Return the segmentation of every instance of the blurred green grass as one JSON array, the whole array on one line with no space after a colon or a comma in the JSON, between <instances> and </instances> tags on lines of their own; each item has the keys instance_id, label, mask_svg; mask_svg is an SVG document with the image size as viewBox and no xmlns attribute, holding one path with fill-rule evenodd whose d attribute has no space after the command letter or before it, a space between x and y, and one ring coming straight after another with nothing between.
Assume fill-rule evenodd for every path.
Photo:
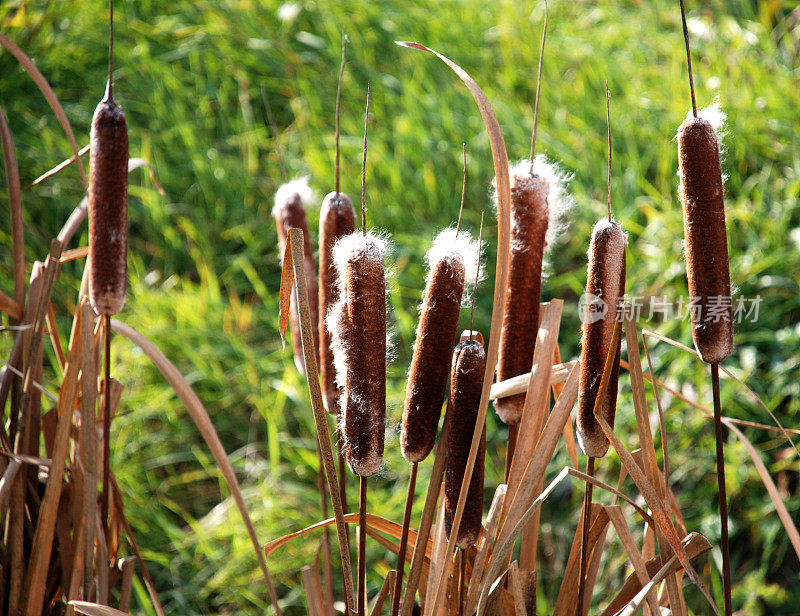
<instances>
[{"instance_id":1,"label":"blurred green grass","mask_svg":"<svg viewBox=\"0 0 800 616\"><path fill-rule=\"evenodd\" d=\"M342 27L350 39L342 106L342 187L353 196L359 195L363 102L368 80L373 90L367 180L370 223L391 233L395 243L391 311L397 358L389 367L389 416L397 425L423 281L422 257L436 231L456 218L461 186L460 143L467 143L469 163L465 225L476 231L481 211L490 211L491 157L479 116L471 99L447 68L428 56L396 47L393 40L418 40L461 63L486 91L501 123L511 160L527 155L543 8L536 3L431 1L254 2L250 0L157 2L144 0L117 4L115 93L128 115L132 154L149 160L168 196L161 196L141 170L131 178L130 295L122 318L150 337L187 374L209 411L238 470L262 541L319 520L313 428L305 386L277 337L278 254L270 208L281 174L259 93L268 90L291 175L308 174L320 196L333 184L333 114ZM690 106L677 2L590 2L551 3L537 148L575 175L571 185L577 204L562 242L553 249L545 296L565 298L562 355L575 356L579 333L576 301L585 284L585 252L592 223L604 211L606 180L604 80L611 89L614 148L613 208L630 234L627 292L634 295L686 296L673 135ZM790 31L790 3L713 1L700 10L689 6L698 104L705 106L718 97L729 118L725 162L731 272L737 295L763 298L758 322L740 324L730 365L788 425L797 427L800 257L800 181L797 30ZM122 404L129 412L115 423L113 460L130 519L170 614L262 613L268 609L265 589L242 525L199 435L158 374L134 348L116 343L113 372L127 385ZM104 2L50 3L12 0L0 6L2 30L36 60L63 104L82 145L87 142L91 114L105 87L107 36ZM739 443L729 439L727 450L736 605L749 614L788 614L800 600L800 567L760 482ZM678 400L665 400L674 482L689 527L718 540L711 425ZM24 185L69 155L69 147L45 102L8 53L0 54L1 101L15 136ZM39 259L82 193L76 168L25 193L26 256ZM553 602L577 517L581 487L577 483L554 494L544 510L539 610ZM393 428L383 474L370 483L370 509L395 519L400 516L407 472ZM298 570L313 558L316 543L308 539L283 548L270 563L288 614L305 612ZM658 376L707 401L709 394L704 368L687 356L658 344L651 348ZM798 461L779 457L787 445L773 434L750 430L772 472L797 473ZM490 413L486 498L501 479L504 431ZM723 382L726 414L768 423L770 418L735 387ZM59 306L72 308L82 263L66 265L55 295ZM628 446L637 445L626 376L616 425ZM372 548L370 585L373 593L395 560ZM487 331L493 281L491 274L478 296L476 326ZM625 573L619 550L603 564L603 582L613 589ZM688 344L687 322L653 323L640 323ZM718 597L718 552L697 566ZM0 254L10 264L9 213L0 210ZM611 455L599 471L614 482L619 467ZM489 271L494 271L494 227L487 225ZM688 589L691 610L705 612L699 593ZM144 590L137 586L138 610L151 614ZM800 508L796 490L786 500L790 512ZM9 289L10 266L2 268L0 284ZM561 451L550 472L568 462ZM419 495L430 468L423 464Z\"/></svg>"}]
</instances>

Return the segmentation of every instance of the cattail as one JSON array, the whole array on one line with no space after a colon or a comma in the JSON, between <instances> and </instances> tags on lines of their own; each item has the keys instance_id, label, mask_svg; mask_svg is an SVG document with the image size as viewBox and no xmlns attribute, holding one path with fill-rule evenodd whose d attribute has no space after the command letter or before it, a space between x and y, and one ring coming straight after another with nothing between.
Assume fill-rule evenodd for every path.
<instances>
[{"instance_id":1,"label":"cattail","mask_svg":"<svg viewBox=\"0 0 800 616\"><path fill-rule=\"evenodd\" d=\"M120 312L125 304L127 281L127 256L128 234L127 206L128 194L128 153L129 145L125 113L111 96L110 81L105 97L98 105L94 113L91 131L90 173L89 196L89 290L91 303L96 313L102 315L112 315Z\"/></svg>"},{"instance_id":2,"label":"cattail","mask_svg":"<svg viewBox=\"0 0 800 616\"><path fill-rule=\"evenodd\" d=\"M445 529L449 537L459 497L476 423L486 363L486 356L482 344L477 340L469 340L458 343L453 353L451 372L450 394L448 405L449 428L447 432L445 478ZM484 462L485 452L485 424L482 428L482 436L471 479L457 539L457 547L468 548L476 542L480 533L483 505Z\"/></svg>"},{"instance_id":3,"label":"cattail","mask_svg":"<svg viewBox=\"0 0 800 616\"><path fill-rule=\"evenodd\" d=\"M733 345L730 278L722 177L720 161L720 139L713 124L721 125L725 118L716 105L706 109L698 116L692 71L690 44L684 2L680 0L681 17L685 42L692 112L678 129L679 165L679 192L683 213L687 277L691 301L691 314L693 341L702 359L711 365L711 374L715 432L716 458L722 556L722 582L725 616L732 616L732 592L727 500L721 403L719 381L719 363L730 355Z\"/></svg>"},{"instance_id":4,"label":"cattail","mask_svg":"<svg viewBox=\"0 0 800 616\"><path fill-rule=\"evenodd\" d=\"M459 314L465 282L476 278L478 263L478 246L466 232L448 228L439 233L427 255L429 270L407 385L401 432L401 444L403 456L410 462L419 462L425 459L435 444L438 425L447 385L447 364L441 361L452 349L456 337Z\"/></svg>"},{"instance_id":5,"label":"cattail","mask_svg":"<svg viewBox=\"0 0 800 616\"><path fill-rule=\"evenodd\" d=\"M722 175L721 171L719 137L712 123L702 117L716 109L701 111L701 117L688 116L678 130L679 168L679 191L683 212L686 266L691 305L692 334L695 346L704 361L711 364L720 363L730 355L733 345L731 293Z\"/></svg>"},{"instance_id":6,"label":"cattail","mask_svg":"<svg viewBox=\"0 0 800 616\"><path fill-rule=\"evenodd\" d=\"M380 469L384 450L386 351L386 308L384 255L387 248L387 242L373 233L355 232L340 239L334 247L333 254L336 269L339 300L328 314L328 326L332 334L332 345L338 385L344 390L340 426L343 453L352 471L362 477L372 476Z\"/></svg>"},{"instance_id":7,"label":"cattail","mask_svg":"<svg viewBox=\"0 0 800 616\"><path fill-rule=\"evenodd\" d=\"M339 410L338 396L339 392L336 383L336 373L331 345L331 334L326 324L326 317L331 307L339 300L337 288L337 278L333 255L334 245L339 239L354 232L355 228L355 210L349 197L343 193L331 192L324 199L321 207L319 225L319 308L320 375L326 408L331 413L336 414Z\"/></svg>"},{"instance_id":8,"label":"cattail","mask_svg":"<svg viewBox=\"0 0 800 616\"><path fill-rule=\"evenodd\" d=\"M276 193L272 213L276 220L277 225L280 253L283 254L290 227L303 230L304 240L304 266L308 290L310 315L316 353L318 359L319 351L318 326L318 306L317 275L306 215L306 205L311 202L312 194L306 178L300 178L283 184ZM295 363L301 374L306 374L302 347L301 332L296 294L293 289L290 301L290 323Z\"/></svg>"},{"instance_id":9,"label":"cattail","mask_svg":"<svg viewBox=\"0 0 800 616\"><path fill-rule=\"evenodd\" d=\"M618 306L624 294L626 270L625 248L627 239L619 224L603 218L594 226L589 253L588 277L586 291L587 302L583 325L577 423L577 438L583 452L590 457L603 457L610 444L593 414L606 358L609 352ZM613 427L615 417L621 342L621 338L617 347L605 399L601 403L602 417Z\"/></svg>"},{"instance_id":10,"label":"cattail","mask_svg":"<svg viewBox=\"0 0 800 616\"><path fill-rule=\"evenodd\" d=\"M498 380L505 380L530 371L537 337L541 296L542 270L545 251L553 242L561 228L560 221L564 213L572 204L565 190L566 178L540 154L534 161L524 160L510 168L511 192L511 244L508 285L504 303L498 362ZM514 425L520 422L524 405L525 395L519 394L494 401L494 406L503 422Z\"/></svg>"}]
</instances>

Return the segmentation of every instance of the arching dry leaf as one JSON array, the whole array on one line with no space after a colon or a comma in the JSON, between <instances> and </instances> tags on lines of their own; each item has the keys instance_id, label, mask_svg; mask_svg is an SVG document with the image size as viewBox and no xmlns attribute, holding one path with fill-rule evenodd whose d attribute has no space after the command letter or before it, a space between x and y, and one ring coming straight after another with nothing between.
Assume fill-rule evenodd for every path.
<instances>
[{"instance_id":1,"label":"arching dry leaf","mask_svg":"<svg viewBox=\"0 0 800 616\"><path fill-rule=\"evenodd\" d=\"M88 188L85 172L71 125L53 89L34 63L16 44L0 32L0 44L8 50L18 61L42 92L56 116L69 141L77 160L80 173L85 189Z\"/></svg>"},{"instance_id":2,"label":"arching dry leaf","mask_svg":"<svg viewBox=\"0 0 800 616\"><path fill-rule=\"evenodd\" d=\"M498 248L491 326L487 351L486 369L476 425L464 474L465 478L472 477L489 401L489 396L498 356L502 311L493 309L501 306L507 285L510 238L510 182L508 170L508 158L502 133L488 98L474 80L457 64L435 51L418 43L397 41L397 45L432 53L451 68L470 91L481 113L491 145L497 194ZM452 560L468 491L469 481L464 481L452 523L451 534L444 557ZM433 613L445 594L445 567L436 586L437 590L432 605ZM410 616L413 601L404 601L403 616ZM412 588L405 594L412 597L416 589Z\"/></svg>"}]
</instances>

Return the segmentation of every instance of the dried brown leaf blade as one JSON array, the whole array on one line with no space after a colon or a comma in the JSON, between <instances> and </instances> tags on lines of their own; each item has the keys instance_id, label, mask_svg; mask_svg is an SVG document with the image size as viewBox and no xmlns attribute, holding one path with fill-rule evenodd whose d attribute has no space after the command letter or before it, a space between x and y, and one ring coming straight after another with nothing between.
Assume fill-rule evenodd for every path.
<instances>
[{"instance_id":1,"label":"dried brown leaf blade","mask_svg":"<svg viewBox=\"0 0 800 616\"><path fill-rule=\"evenodd\" d=\"M70 605L74 607L75 611L88 616L131 616L127 613L114 608L96 603L81 601L70 601Z\"/></svg>"},{"instance_id":2,"label":"dried brown leaf blade","mask_svg":"<svg viewBox=\"0 0 800 616\"><path fill-rule=\"evenodd\" d=\"M510 180L508 170L508 158L501 129L487 97L475 81L458 65L439 53L418 43L406 42L397 42L398 45L432 53L453 70L470 91L480 111L490 142L494 167L497 196L498 246L493 306L501 306L507 285L510 238ZM501 330L502 310L493 310L487 354L486 369L476 425L464 474L468 478L472 476L488 407L489 396L497 361L499 345L499 335L490 335ZM450 539L444 556L451 560L454 553L470 482L464 481L452 523ZM444 569L436 585L437 589L433 602L434 609L442 599L446 588ZM404 602L402 616L410 616L413 604L413 600Z\"/></svg>"},{"instance_id":3,"label":"dried brown leaf blade","mask_svg":"<svg viewBox=\"0 0 800 616\"><path fill-rule=\"evenodd\" d=\"M650 588L643 589L635 573L631 574L618 592L600 616L611 616L620 612L632 601L637 601L639 605ZM650 560L646 564L647 575L651 577L651 586L659 583L668 575L678 572L681 568L676 556L669 558L665 565L663 555ZM711 549L711 545L704 536L693 531L682 542L687 555L692 560L707 552Z\"/></svg>"},{"instance_id":4,"label":"dried brown leaf blade","mask_svg":"<svg viewBox=\"0 0 800 616\"><path fill-rule=\"evenodd\" d=\"M785 438L793 448L800 458L800 452L786 429L766 404L744 381L740 379L724 366L720 365L719 368L728 376L733 379L746 390L751 399L766 410L776 425L783 434ZM653 331L642 329L643 336L649 336L681 349L699 358L697 351L675 340Z\"/></svg>"},{"instance_id":5,"label":"dried brown leaf blade","mask_svg":"<svg viewBox=\"0 0 800 616\"><path fill-rule=\"evenodd\" d=\"M721 421L734 433L744 446L752 460L767 491L795 551L800 559L800 535L796 526L781 497L777 488L761 458L757 449L735 425L724 416Z\"/></svg>"},{"instance_id":6,"label":"dried brown leaf blade","mask_svg":"<svg viewBox=\"0 0 800 616\"><path fill-rule=\"evenodd\" d=\"M81 346L80 341L82 324L81 311L77 309L74 320L69 349L69 354L62 383L57 406L58 420L50 471L35 530L28 574L25 584L25 613L29 616L41 613L44 598L45 584L53 542L53 537L63 485L62 477L69 445L72 417L79 385L78 377L81 364Z\"/></svg>"},{"instance_id":7,"label":"dried brown leaf blade","mask_svg":"<svg viewBox=\"0 0 800 616\"><path fill-rule=\"evenodd\" d=\"M285 350L285 334L288 324L290 316L290 302L294 278L291 244L287 241L284 251L282 267L279 300L279 331L281 338L282 346Z\"/></svg>"},{"instance_id":8,"label":"dried brown leaf blade","mask_svg":"<svg viewBox=\"0 0 800 616\"><path fill-rule=\"evenodd\" d=\"M271 557L276 550L296 539L301 537L313 531L335 524L337 518L328 518L297 531L285 535L270 541L264 547L264 553L267 558ZM376 531L385 533L397 539L401 537L401 525L378 515L367 512L367 526ZM350 524L358 524L358 512L343 514L343 522ZM413 529L409 529L409 541L413 539L416 540L417 534Z\"/></svg>"},{"instance_id":9,"label":"dried brown leaf blade","mask_svg":"<svg viewBox=\"0 0 800 616\"><path fill-rule=\"evenodd\" d=\"M0 33L0 44L10 52L18 61L23 68L37 85L55 114L70 143L77 160L81 177L85 188L87 184L85 170L80 159L78 147L69 121L54 91L31 58L26 55L19 47L4 34Z\"/></svg>"},{"instance_id":10,"label":"dried brown leaf blade","mask_svg":"<svg viewBox=\"0 0 800 616\"><path fill-rule=\"evenodd\" d=\"M21 311L25 301L26 267L24 249L24 227L22 215L22 205L19 170L13 138L4 111L0 105L0 139L2 143L10 209L12 240L14 291L14 300Z\"/></svg>"},{"instance_id":11,"label":"dried brown leaf blade","mask_svg":"<svg viewBox=\"0 0 800 616\"><path fill-rule=\"evenodd\" d=\"M477 610L478 616L484 614L486 609L489 589L488 580L498 580L498 574L507 554L513 550L514 542L518 533L560 483L569 475L568 467L564 467L534 501L532 505L527 509L514 526L504 542L499 542L486 573L483 582Z\"/></svg>"},{"instance_id":12,"label":"dried brown leaf blade","mask_svg":"<svg viewBox=\"0 0 800 616\"><path fill-rule=\"evenodd\" d=\"M349 541L346 527L343 518L343 509L324 405L319 377L314 340L314 332L311 325L310 308L305 270L304 245L303 231L293 227L288 233L288 243L291 247L298 308L299 313L307 380L315 424L316 435L335 518L343 571L345 602L347 611L352 611L355 607L355 593L351 571Z\"/></svg>"}]
</instances>

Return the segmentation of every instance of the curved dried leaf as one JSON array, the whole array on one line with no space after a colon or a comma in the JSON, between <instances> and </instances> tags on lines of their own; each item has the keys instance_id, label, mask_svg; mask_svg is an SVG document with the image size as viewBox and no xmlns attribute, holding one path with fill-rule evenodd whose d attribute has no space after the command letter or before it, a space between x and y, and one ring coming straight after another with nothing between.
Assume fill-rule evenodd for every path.
<instances>
[{"instance_id":1,"label":"curved dried leaf","mask_svg":"<svg viewBox=\"0 0 800 616\"><path fill-rule=\"evenodd\" d=\"M282 266L279 299L279 331L283 348L285 349L285 334L290 316L290 302L294 278L293 273L293 264L291 246L287 241L284 251Z\"/></svg>"},{"instance_id":2,"label":"curved dried leaf","mask_svg":"<svg viewBox=\"0 0 800 616\"><path fill-rule=\"evenodd\" d=\"M602 416L602 413L595 413L595 417L620 459L653 513L653 517L657 527L675 552L676 556L692 582L698 587L715 613L719 616L717 608L707 588L691 565L674 527L669 513L660 499L655 489L636 462L632 455L616 435L611 427Z\"/></svg>"},{"instance_id":3,"label":"curved dried leaf","mask_svg":"<svg viewBox=\"0 0 800 616\"><path fill-rule=\"evenodd\" d=\"M184 377L177 368L152 342L134 328L112 318L111 322L112 330L131 341L145 353L166 379L184 405L210 449L239 510L257 557L275 609L277 614L282 614L278 604L278 598L258 539L233 468L205 407Z\"/></svg>"},{"instance_id":4,"label":"curved dried leaf","mask_svg":"<svg viewBox=\"0 0 800 616\"><path fill-rule=\"evenodd\" d=\"M4 111L0 105L0 139L2 143L5 169L9 199L12 237L14 290L14 300L21 308L25 303L26 275L26 268L24 252L24 228L22 214L22 205L19 170L13 138Z\"/></svg>"},{"instance_id":5,"label":"curved dried leaf","mask_svg":"<svg viewBox=\"0 0 800 616\"><path fill-rule=\"evenodd\" d=\"M84 166L80 158L79 152L72 128L66 115L53 89L34 63L16 44L0 32L0 44L10 52L19 62L24 69L40 89L56 116L69 141L77 160L80 173L85 189L88 188Z\"/></svg>"},{"instance_id":6,"label":"curved dried leaf","mask_svg":"<svg viewBox=\"0 0 800 616\"><path fill-rule=\"evenodd\" d=\"M600 480L594 476L586 474L578 469L568 467L569 474L585 482L591 483L592 485L600 488L620 498L633 507L636 511L649 525L654 526L655 522L650 514L641 507L637 505L634 500L619 490Z\"/></svg>"},{"instance_id":7,"label":"curved dried leaf","mask_svg":"<svg viewBox=\"0 0 800 616\"><path fill-rule=\"evenodd\" d=\"M128 164L128 173L140 168L147 168L151 179L157 191L162 195L166 195L166 192L157 179L154 168L149 162L142 158L134 157L136 158L130 158Z\"/></svg>"},{"instance_id":8,"label":"curved dried leaf","mask_svg":"<svg viewBox=\"0 0 800 616\"><path fill-rule=\"evenodd\" d=\"M293 532L268 542L264 547L265 558L269 558L276 550L290 542L310 532L335 524L335 518L328 518L307 527L301 530ZM397 523L375 514L367 513L366 516L367 522L367 526L373 530L385 533L397 539L401 538L402 527ZM350 523L357 524L359 520L359 513L352 513L344 514L343 518L346 523ZM417 533L413 529L409 529L409 542L416 539Z\"/></svg>"},{"instance_id":9,"label":"curved dried leaf","mask_svg":"<svg viewBox=\"0 0 800 616\"><path fill-rule=\"evenodd\" d=\"M722 421L737 437L742 442L751 458L768 493L777 511L779 517L789 537L796 554L800 557L800 534L779 493L777 488L761 458L757 450L741 431L730 421L723 417Z\"/></svg>"},{"instance_id":10,"label":"curved dried leaf","mask_svg":"<svg viewBox=\"0 0 800 616\"><path fill-rule=\"evenodd\" d=\"M728 369L721 365L720 369L727 375L741 385L748 393L753 401L754 401L765 409L797 454L800 458L800 452L787 431L772 411L746 383L737 377ZM683 350L699 358L697 351L677 341L650 330L642 329L643 336L649 336Z\"/></svg>"},{"instance_id":11,"label":"curved dried leaf","mask_svg":"<svg viewBox=\"0 0 800 616\"><path fill-rule=\"evenodd\" d=\"M464 474L467 478L472 476L486 415L499 349L499 335L491 335L500 331L503 311L493 309L502 305L507 286L510 239L510 183L506 147L499 124L488 99L480 87L460 66L441 54L419 43L398 41L397 45L432 53L453 70L470 91L481 113L491 145L497 195L498 247L492 317L487 354L486 368L476 425ZM451 559L456 547L456 542L468 491L469 481L463 483L453 520L450 538L448 542L445 557ZM444 594L446 568L442 568L432 606L434 614ZM411 605L407 605L403 611L406 616L410 615Z\"/></svg>"},{"instance_id":12,"label":"curved dried leaf","mask_svg":"<svg viewBox=\"0 0 800 616\"><path fill-rule=\"evenodd\" d=\"M58 164L38 177L30 184L24 187L23 190L26 191L39 184L49 178L54 176L77 160L79 156L83 156L90 151L90 144L87 144L78 151L78 156L74 155Z\"/></svg>"},{"instance_id":13,"label":"curved dried leaf","mask_svg":"<svg viewBox=\"0 0 800 616\"><path fill-rule=\"evenodd\" d=\"M516 537L528 521L559 484L569 475L569 467L564 467L519 519L509 534L507 539L496 548L491 562L484 577L484 581L478 603L477 614L480 616L485 612L490 586L485 580L496 580L504 562L513 549Z\"/></svg>"},{"instance_id":14,"label":"curved dried leaf","mask_svg":"<svg viewBox=\"0 0 800 616\"><path fill-rule=\"evenodd\" d=\"M57 237L61 241L63 246L67 246L78 229L87 216L88 208L88 197L83 197L81 201L68 218L62 227Z\"/></svg>"},{"instance_id":15,"label":"curved dried leaf","mask_svg":"<svg viewBox=\"0 0 800 616\"><path fill-rule=\"evenodd\" d=\"M632 601L638 601L639 605L648 592L649 588L643 590L635 573L632 573L617 594L599 616L611 616L618 613L628 604ZM647 575L652 578L650 584L655 585L668 576L682 570L675 556L673 556L664 564L664 556L660 555L646 562ZM683 541L684 548L689 558L693 560L711 549L711 545L704 536L696 532L691 532Z\"/></svg>"},{"instance_id":16,"label":"curved dried leaf","mask_svg":"<svg viewBox=\"0 0 800 616\"><path fill-rule=\"evenodd\" d=\"M346 613L354 615L355 593L351 571L349 540L345 523L343 519L344 509L339 487L326 415L323 402L316 361L316 352L311 322L307 283L304 268L304 242L302 229L290 228L287 244L291 246L299 318L301 329L301 341L307 376L307 382L315 426L318 448L323 471L322 475L325 479L333 508L342 565Z\"/></svg>"},{"instance_id":17,"label":"curved dried leaf","mask_svg":"<svg viewBox=\"0 0 800 616\"><path fill-rule=\"evenodd\" d=\"M77 612L91 616L131 616L126 613L111 607L95 603L80 601L70 601L69 603Z\"/></svg>"}]
</instances>

